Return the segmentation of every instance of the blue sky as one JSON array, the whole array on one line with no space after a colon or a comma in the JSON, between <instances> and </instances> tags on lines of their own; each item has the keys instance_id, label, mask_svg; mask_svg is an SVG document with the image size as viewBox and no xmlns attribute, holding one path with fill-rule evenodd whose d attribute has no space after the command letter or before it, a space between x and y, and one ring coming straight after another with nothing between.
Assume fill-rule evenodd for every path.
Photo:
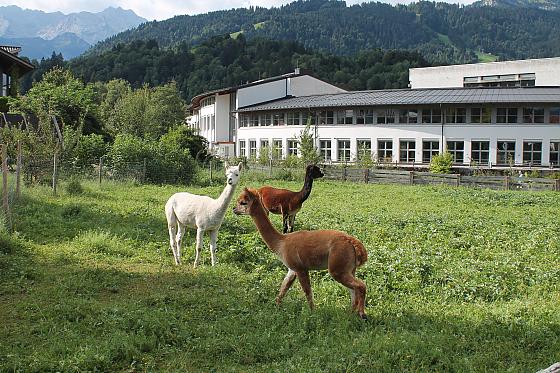
<instances>
[{"instance_id":1,"label":"blue sky","mask_svg":"<svg viewBox=\"0 0 560 373\"><path fill-rule=\"evenodd\" d=\"M0 0L0 6L12 5L16 5L22 8L41 10L47 12L52 12L59 11L65 13L70 13L82 11L98 12L110 6L133 10L136 14L149 20L160 20L170 18L176 15L204 13L210 11L235 8L239 7L258 6L268 7L277 6L291 2L292 1L274 0L222 0L218 1L212 0L94 0L6 0L8 1ZM385 0L384 2L396 4L397 3L407 3L412 2L409 0ZM450 0L447 2L460 3L464 4L473 2L475 0ZM347 5L365 2L362 0L346 0Z\"/></svg>"}]
</instances>

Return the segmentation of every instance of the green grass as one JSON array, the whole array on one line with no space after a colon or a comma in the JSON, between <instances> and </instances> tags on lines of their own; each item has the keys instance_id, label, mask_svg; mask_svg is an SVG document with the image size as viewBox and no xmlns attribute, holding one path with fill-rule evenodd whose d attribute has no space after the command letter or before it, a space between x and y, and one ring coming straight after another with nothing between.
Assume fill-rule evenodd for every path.
<instances>
[{"instance_id":1,"label":"green grass","mask_svg":"<svg viewBox=\"0 0 560 373\"><path fill-rule=\"evenodd\" d=\"M279 308L273 302L286 270L265 247L249 218L227 213L218 241L218 266L212 268L207 247L202 253L202 266L192 270L194 231L185 238L184 266L175 267L169 247L163 208L166 198L183 187L83 183L83 193L52 196L47 187L25 188L23 197L13 211L14 235L0 234L0 371L160 371L195 372L393 372L455 371L534 372L560 360L560 228L560 193L501 192L439 187L372 185L319 181L296 219L296 229L342 229L362 240L369 252L369 261L357 273L368 284L367 311L371 319L365 323L349 311L349 293L331 279L326 271L311 274L317 308L310 312L298 283L288 294ZM217 196L223 186L187 187L192 192ZM273 181L271 184L298 190L302 183ZM262 183L246 179L244 183L254 187ZM273 225L282 226L279 217L273 215Z\"/></svg>"},{"instance_id":2,"label":"green grass","mask_svg":"<svg viewBox=\"0 0 560 373\"><path fill-rule=\"evenodd\" d=\"M479 61L480 62L493 62L497 61L498 57L494 55L491 54L478 51L475 51L476 54Z\"/></svg>"}]
</instances>

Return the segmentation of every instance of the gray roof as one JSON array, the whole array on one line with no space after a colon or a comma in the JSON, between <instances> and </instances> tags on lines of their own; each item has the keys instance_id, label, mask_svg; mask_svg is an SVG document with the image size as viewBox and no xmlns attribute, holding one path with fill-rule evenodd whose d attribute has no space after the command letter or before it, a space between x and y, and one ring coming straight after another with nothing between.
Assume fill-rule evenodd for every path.
<instances>
[{"instance_id":1,"label":"gray roof","mask_svg":"<svg viewBox=\"0 0 560 373\"><path fill-rule=\"evenodd\" d=\"M380 106L423 105L446 104L452 105L461 104L506 104L511 103L560 104L560 87L509 87L505 88L460 88L438 89L404 89L392 90L358 91L333 94L316 95L295 97L277 100L270 102L239 108L238 112L318 108L357 107Z\"/></svg>"}]
</instances>

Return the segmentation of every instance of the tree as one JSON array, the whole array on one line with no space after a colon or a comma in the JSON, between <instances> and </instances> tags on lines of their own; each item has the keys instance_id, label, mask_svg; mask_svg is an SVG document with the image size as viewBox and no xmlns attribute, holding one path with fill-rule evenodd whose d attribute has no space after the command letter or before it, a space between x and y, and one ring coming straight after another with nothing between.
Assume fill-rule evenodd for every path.
<instances>
[{"instance_id":1,"label":"tree","mask_svg":"<svg viewBox=\"0 0 560 373\"><path fill-rule=\"evenodd\" d=\"M309 117L305 128L301 131L299 137L298 135L300 157L301 161L306 165L319 163L321 159L320 155L317 148L315 144L315 139L312 130L313 129L311 121L311 117Z\"/></svg>"}]
</instances>

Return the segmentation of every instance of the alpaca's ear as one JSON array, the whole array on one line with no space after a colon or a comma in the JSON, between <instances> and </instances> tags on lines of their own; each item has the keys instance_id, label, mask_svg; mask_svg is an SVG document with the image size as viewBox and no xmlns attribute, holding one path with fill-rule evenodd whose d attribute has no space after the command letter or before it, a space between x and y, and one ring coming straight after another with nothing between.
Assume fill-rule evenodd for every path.
<instances>
[{"instance_id":1,"label":"alpaca's ear","mask_svg":"<svg viewBox=\"0 0 560 373\"><path fill-rule=\"evenodd\" d=\"M240 162L237 167L238 167L239 170L243 169L242 168L242 164L244 163Z\"/></svg>"},{"instance_id":2,"label":"alpaca's ear","mask_svg":"<svg viewBox=\"0 0 560 373\"><path fill-rule=\"evenodd\" d=\"M224 163L225 168L226 170L229 166L228 162L226 160Z\"/></svg>"}]
</instances>

